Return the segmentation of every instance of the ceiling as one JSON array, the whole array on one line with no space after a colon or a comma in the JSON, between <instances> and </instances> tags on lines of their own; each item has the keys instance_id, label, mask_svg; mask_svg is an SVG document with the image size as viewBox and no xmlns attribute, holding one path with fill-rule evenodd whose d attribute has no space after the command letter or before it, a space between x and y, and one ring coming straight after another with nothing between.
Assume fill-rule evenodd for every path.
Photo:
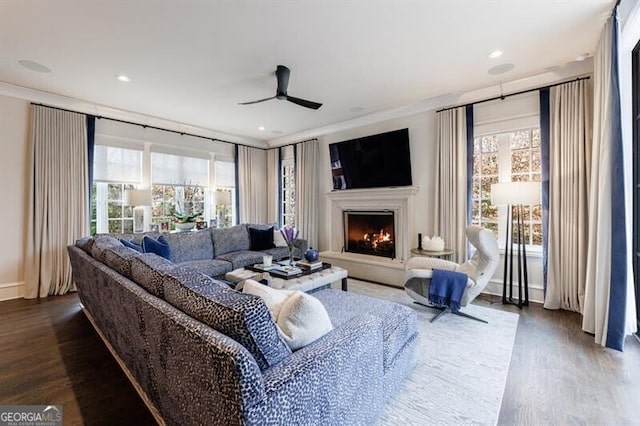
<instances>
[{"instance_id":1,"label":"ceiling","mask_svg":"<svg viewBox=\"0 0 640 426\"><path fill-rule=\"evenodd\" d=\"M577 56L594 53L599 34L616 0L385 0L211 1L197 0L80 1L0 0L0 82L31 88L105 106L264 141L300 133L358 117L413 104L445 94L458 93L529 76L575 61ZM278 100L242 107L237 103L273 96L276 89L275 68L279 63L291 68L289 95L324 103L317 112ZM32 60L51 69L50 73L35 72L20 65L19 60ZM490 67L513 63L513 70L497 75L488 74ZM488 54L497 49L505 52L500 58L490 59ZM119 73L132 79L126 84L115 79Z\"/></svg>"}]
</instances>

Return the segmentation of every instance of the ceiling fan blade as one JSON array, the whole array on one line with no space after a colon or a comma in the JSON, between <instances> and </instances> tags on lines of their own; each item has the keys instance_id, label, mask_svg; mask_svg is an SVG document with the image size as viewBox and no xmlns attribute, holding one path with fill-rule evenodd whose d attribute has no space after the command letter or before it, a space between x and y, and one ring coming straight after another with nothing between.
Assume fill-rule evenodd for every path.
<instances>
[{"instance_id":1,"label":"ceiling fan blade","mask_svg":"<svg viewBox=\"0 0 640 426\"><path fill-rule=\"evenodd\" d=\"M322 104L307 100L294 97L290 96L287 96L287 100L295 104L308 108L316 110L320 108Z\"/></svg>"},{"instance_id":2,"label":"ceiling fan blade","mask_svg":"<svg viewBox=\"0 0 640 426\"><path fill-rule=\"evenodd\" d=\"M258 100L252 101L247 102L239 103L239 105L246 105L258 103L274 99L277 97L273 96L271 97L270 97Z\"/></svg>"},{"instance_id":3,"label":"ceiling fan blade","mask_svg":"<svg viewBox=\"0 0 640 426\"><path fill-rule=\"evenodd\" d=\"M290 74L290 69L287 67L282 65L278 65L276 70L277 84L277 94L282 95L286 95L288 87Z\"/></svg>"}]
</instances>

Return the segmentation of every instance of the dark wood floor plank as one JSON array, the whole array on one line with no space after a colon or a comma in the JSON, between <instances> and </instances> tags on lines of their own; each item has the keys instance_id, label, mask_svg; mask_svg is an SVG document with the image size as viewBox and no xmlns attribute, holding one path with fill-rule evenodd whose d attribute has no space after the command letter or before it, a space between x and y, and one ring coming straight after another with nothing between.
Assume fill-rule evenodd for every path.
<instances>
[{"instance_id":1,"label":"dark wood floor plank","mask_svg":"<svg viewBox=\"0 0 640 426\"><path fill-rule=\"evenodd\" d=\"M562 311L549 311L536 304L520 311L515 307L501 305L499 298L481 295L475 303L493 308L520 313L520 318L499 421L499 425L600 424L640 424L640 344L630 336L623 353L603 348L593 342L593 336L581 331L581 318L579 314ZM77 295L72 294L40 300L16 300L0 302L0 404L63 404L65 424L155 424L153 418L81 310Z\"/></svg>"}]
</instances>

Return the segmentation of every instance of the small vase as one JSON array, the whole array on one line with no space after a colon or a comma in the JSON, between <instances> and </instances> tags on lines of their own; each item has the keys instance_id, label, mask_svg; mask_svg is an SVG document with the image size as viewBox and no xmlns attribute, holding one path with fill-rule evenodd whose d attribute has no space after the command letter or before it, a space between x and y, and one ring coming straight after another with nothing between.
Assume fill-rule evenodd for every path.
<instances>
[{"instance_id":1,"label":"small vase","mask_svg":"<svg viewBox=\"0 0 640 426\"><path fill-rule=\"evenodd\" d=\"M317 261L319 257L319 253L318 250L312 248L314 247L308 247L310 248L306 250L304 254L305 259L309 262L313 262Z\"/></svg>"},{"instance_id":2,"label":"small vase","mask_svg":"<svg viewBox=\"0 0 640 426\"><path fill-rule=\"evenodd\" d=\"M295 246L291 245L288 246L289 250L289 265L291 266L295 266L294 255Z\"/></svg>"}]
</instances>

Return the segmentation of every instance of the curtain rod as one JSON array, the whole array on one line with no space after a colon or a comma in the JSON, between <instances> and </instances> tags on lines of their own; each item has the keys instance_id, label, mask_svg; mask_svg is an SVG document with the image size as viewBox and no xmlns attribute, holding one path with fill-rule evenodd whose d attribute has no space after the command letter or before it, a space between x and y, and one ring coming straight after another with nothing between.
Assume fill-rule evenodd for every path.
<instances>
[{"instance_id":1,"label":"curtain rod","mask_svg":"<svg viewBox=\"0 0 640 426\"><path fill-rule=\"evenodd\" d=\"M286 144L284 145L280 145L273 148L272 149L282 148L290 146L294 146L299 144L316 140L317 142L318 138L316 137L314 138L312 138L297 142L293 143Z\"/></svg>"},{"instance_id":2,"label":"curtain rod","mask_svg":"<svg viewBox=\"0 0 640 426\"><path fill-rule=\"evenodd\" d=\"M178 134L182 136L186 135L198 138L209 140L213 142L219 142L264 150L268 150L273 148L268 148L258 147L246 144L234 142L216 138L208 137L191 133L157 127L158 126L147 125L120 119L96 115L95 117L99 119L104 119L121 123L139 126L152 129ZM80 112L58 107L31 102L33 103L30 104L64 111L76 113ZM80 113L83 114L88 115L85 113Z\"/></svg>"},{"instance_id":3,"label":"curtain rod","mask_svg":"<svg viewBox=\"0 0 640 426\"><path fill-rule=\"evenodd\" d=\"M496 100L503 100L507 97L514 96L526 93L540 90L583 80L587 80L591 78L589 75L585 77L579 77L575 79L558 83L525 90L493 97L461 105L448 107L437 110L436 113L442 112L462 107L471 106L478 104Z\"/></svg>"}]
</instances>

